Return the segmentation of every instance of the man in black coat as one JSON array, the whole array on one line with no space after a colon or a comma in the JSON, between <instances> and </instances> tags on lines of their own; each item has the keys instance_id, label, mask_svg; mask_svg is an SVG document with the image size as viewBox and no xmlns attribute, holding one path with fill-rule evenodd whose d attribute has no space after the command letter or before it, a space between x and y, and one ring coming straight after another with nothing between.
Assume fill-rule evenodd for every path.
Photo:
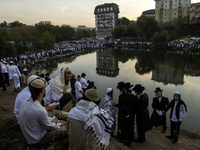
<instances>
[{"instance_id":1,"label":"man in black coat","mask_svg":"<svg viewBox=\"0 0 200 150\"><path fill-rule=\"evenodd\" d=\"M162 91L164 91L159 88L161 87L157 87L155 91L154 91L156 95L157 96L153 98L152 109L153 107L153 112L151 118L151 127L155 126L156 127L160 126L161 124L163 128L162 133L165 133L166 131L166 113L165 115L164 110L168 107L169 103L169 102L168 98L162 96Z\"/></svg>"},{"instance_id":2,"label":"man in black coat","mask_svg":"<svg viewBox=\"0 0 200 150\"><path fill-rule=\"evenodd\" d=\"M126 93L124 87L124 82L119 82L117 88L118 90L119 88L120 93L118 101L118 105L117 103L116 106L118 109L118 138L119 136L119 131L121 124L122 120L121 122L121 118L120 115L121 117L120 110L122 106L123 106L125 97L126 97Z\"/></svg>"},{"instance_id":3,"label":"man in black coat","mask_svg":"<svg viewBox=\"0 0 200 150\"><path fill-rule=\"evenodd\" d=\"M135 95L136 95L138 99L136 105L136 122L137 126L138 138L135 142L142 143L145 141L145 132L149 130L149 99L147 94L143 92L145 88L146 87L141 86L140 84L136 84L134 88L133 87L133 91L135 91Z\"/></svg>"}]
</instances>

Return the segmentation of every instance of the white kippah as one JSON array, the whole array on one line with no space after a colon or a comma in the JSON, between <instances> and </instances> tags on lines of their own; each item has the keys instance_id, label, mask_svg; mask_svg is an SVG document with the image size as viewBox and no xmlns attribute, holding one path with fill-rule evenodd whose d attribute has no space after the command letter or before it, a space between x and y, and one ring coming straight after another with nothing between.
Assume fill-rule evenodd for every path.
<instances>
[{"instance_id":1,"label":"white kippah","mask_svg":"<svg viewBox=\"0 0 200 150\"><path fill-rule=\"evenodd\" d=\"M177 91L173 94L177 94L180 95L180 93L181 92Z\"/></svg>"}]
</instances>

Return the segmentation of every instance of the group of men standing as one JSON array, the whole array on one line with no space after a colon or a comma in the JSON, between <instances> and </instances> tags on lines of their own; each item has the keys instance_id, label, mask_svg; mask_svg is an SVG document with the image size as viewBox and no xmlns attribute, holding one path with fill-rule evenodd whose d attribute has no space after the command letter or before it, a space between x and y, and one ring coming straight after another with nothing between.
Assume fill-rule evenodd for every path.
<instances>
[{"instance_id":1,"label":"group of men standing","mask_svg":"<svg viewBox=\"0 0 200 150\"><path fill-rule=\"evenodd\" d=\"M48 81L47 87L44 80L35 75L30 76L27 82L29 86L25 88L17 95L15 103L15 114L21 129L28 144L42 144L47 143L52 139L66 138L68 134L70 149L76 150L81 149L105 149L109 142L110 135L113 136L116 126L115 107L119 108L118 115L118 123L117 136L120 141L129 146L132 141L143 143L145 140L145 132L149 130L154 126L163 126L162 133L166 132L166 112L171 108L170 118L171 120L171 135L166 138L173 139L173 143L177 142L180 129L180 124L186 113L186 105L181 99L180 92L175 91L173 100L169 103L168 98L162 96L162 89L158 88L154 91L157 95L153 99L152 107L154 110L150 120L149 117L149 99L147 94L143 92L146 88L139 84L134 86L129 83L119 82L117 88L120 92L118 104L116 104L113 99L113 88L107 88L102 107L99 106L101 99L99 93L94 86L87 88L88 84L85 79L86 74L82 72L81 76L78 75L75 83L73 80L75 77L69 68L62 68L59 75ZM64 109L67 103L73 99L73 87L72 80L74 84L75 93L78 103L71 109L69 113ZM134 129L135 121L136 119L137 135L137 139L134 138ZM79 98L77 94L78 93L82 95ZM81 78L83 83L85 86L82 85Z\"/></svg>"},{"instance_id":2,"label":"group of men standing","mask_svg":"<svg viewBox=\"0 0 200 150\"><path fill-rule=\"evenodd\" d=\"M173 96L173 100L169 103L168 99L161 94L163 90L159 87L154 91L156 96L153 100L152 104L153 112L150 119L149 114L149 99L147 94L142 92L146 88L139 84L137 84L133 87L134 86L129 83L119 82L117 88L120 90L119 101L115 106L119 108L118 115L118 138L124 143L128 145L133 141L141 143L145 142L145 132L149 130L154 126L157 127L162 125L163 128L162 133L166 133L166 112L171 108L170 116L171 126L170 125L171 131L171 135L165 138L173 139L172 143L176 143L178 140L179 133L182 120L185 117L187 109L185 103L181 99L181 95L179 91L176 91ZM134 140L134 127L135 119L136 123L138 138ZM134 90L135 94L132 93ZM135 118L136 115L136 119Z\"/></svg>"},{"instance_id":3,"label":"group of men standing","mask_svg":"<svg viewBox=\"0 0 200 150\"><path fill-rule=\"evenodd\" d=\"M7 84L7 86L10 86L10 82L12 82L12 86L13 86L15 92L19 92L20 91L20 87L21 79L20 81L21 73L18 67L19 66L17 66L12 62L14 61L10 61L9 64L11 65L8 65L8 63L4 61L2 62L0 62L0 77L1 83L3 87L2 91L7 91L6 85L4 84Z\"/></svg>"}]
</instances>

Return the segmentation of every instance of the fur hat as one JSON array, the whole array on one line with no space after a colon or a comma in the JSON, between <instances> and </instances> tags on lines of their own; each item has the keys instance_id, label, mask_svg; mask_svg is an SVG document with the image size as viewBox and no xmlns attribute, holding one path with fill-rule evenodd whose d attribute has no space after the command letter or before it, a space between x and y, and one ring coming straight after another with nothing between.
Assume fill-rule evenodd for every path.
<instances>
[{"instance_id":1,"label":"fur hat","mask_svg":"<svg viewBox=\"0 0 200 150\"><path fill-rule=\"evenodd\" d=\"M92 88L90 89L89 89L85 92L85 96L90 100L96 102L100 100L100 96L97 90Z\"/></svg>"}]
</instances>

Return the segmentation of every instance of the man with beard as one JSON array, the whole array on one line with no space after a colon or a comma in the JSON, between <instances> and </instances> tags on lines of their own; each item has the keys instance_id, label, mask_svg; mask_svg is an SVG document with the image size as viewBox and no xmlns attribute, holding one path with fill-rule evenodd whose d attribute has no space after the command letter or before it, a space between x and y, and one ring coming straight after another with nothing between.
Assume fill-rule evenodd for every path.
<instances>
[{"instance_id":1,"label":"man with beard","mask_svg":"<svg viewBox=\"0 0 200 150\"><path fill-rule=\"evenodd\" d=\"M71 77L72 74L70 69L68 68L63 68L58 76L57 76L49 81L49 84L46 89L46 97L44 97L44 106L45 106L52 102L59 102L60 104L60 110L62 110L65 105L71 100L73 99L73 96L71 92L71 85L70 81Z\"/></svg>"},{"instance_id":2,"label":"man with beard","mask_svg":"<svg viewBox=\"0 0 200 150\"><path fill-rule=\"evenodd\" d=\"M157 96L153 98L152 108L154 109L154 110L151 117L151 127L155 126L156 127L160 126L161 124L163 127L162 133L165 133L166 131L166 113L165 115L164 111L167 107L169 105L169 101L168 98L162 96L162 91L164 91L159 88L161 87L157 87L155 91L154 91L156 95Z\"/></svg>"},{"instance_id":3,"label":"man with beard","mask_svg":"<svg viewBox=\"0 0 200 150\"><path fill-rule=\"evenodd\" d=\"M45 144L51 141L51 140L55 140L61 138L66 137L67 135L66 127L64 126L64 122L60 121L53 123L48 116L46 109L41 104L41 102L43 98L46 94L46 90L44 81L40 79L35 79L35 80L31 82L30 87L31 97L23 102L21 105L19 113L19 121L20 127L25 138L28 144L33 145L33 144L37 144L41 145L45 143Z\"/></svg>"}]
</instances>

